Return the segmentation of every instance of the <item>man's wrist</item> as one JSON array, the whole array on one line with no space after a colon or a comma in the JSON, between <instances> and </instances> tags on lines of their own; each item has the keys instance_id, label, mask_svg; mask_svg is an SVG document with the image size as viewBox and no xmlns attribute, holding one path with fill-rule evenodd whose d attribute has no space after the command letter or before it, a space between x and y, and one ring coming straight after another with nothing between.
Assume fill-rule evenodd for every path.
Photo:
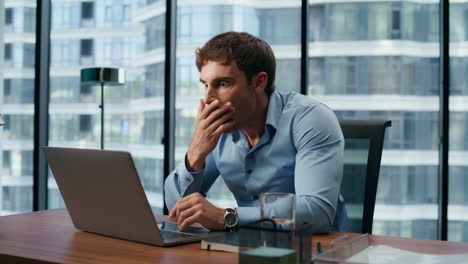
<instances>
[{"instance_id":1,"label":"man's wrist","mask_svg":"<svg viewBox=\"0 0 468 264\"><path fill-rule=\"evenodd\" d=\"M186 167L189 172L195 172L199 171L203 169L205 164L204 159L198 159L198 161L189 155L188 151L185 157L185 163Z\"/></svg>"}]
</instances>

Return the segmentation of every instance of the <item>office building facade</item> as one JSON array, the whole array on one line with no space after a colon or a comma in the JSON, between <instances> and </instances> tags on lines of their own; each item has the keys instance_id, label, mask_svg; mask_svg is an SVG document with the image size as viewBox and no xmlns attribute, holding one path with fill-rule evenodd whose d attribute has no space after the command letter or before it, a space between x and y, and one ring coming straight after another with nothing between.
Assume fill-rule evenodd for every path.
<instances>
[{"instance_id":1,"label":"office building facade","mask_svg":"<svg viewBox=\"0 0 468 264\"><path fill-rule=\"evenodd\" d=\"M329 105L340 119L389 119L393 126L387 130L381 169L373 233L409 237L436 238L438 214L439 81L439 2L431 0L397 1L338 1L325 0L309 2L309 74L308 95ZM132 153L149 200L154 209L163 212L163 149L165 54L165 1L96 0L92 1L52 0L49 145L90 148L98 148L100 140L100 91L97 87L81 86L79 80L79 68L98 65L124 68L127 72L127 84L119 87L105 87L106 110L106 149L125 149ZM231 30L249 32L267 41L272 47L277 58L277 90L282 91L300 91L301 23L301 1L182 1L177 1L176 48L175 161L182 160L191 138L198 100L204 93L195 64L194 50L216 34ZM0 131L3 168L0 175L2 214L32 211L32 179L34 67L35 1L5 1L3 35L3 91L0 103L0 109L8 124ZM451 2L451 113L449 239L468 242L468 195L463 194L468 182L468 141L463 137L468 129L467 105L468 79L468 3L464 0ZM235 201L223 181L217 181L207 197L218 206L235 206ZM63 207L63 202L51 175L49 181L49 208ZM345 169L345 176L359 167Z\"/></svg>"}]
</instances>

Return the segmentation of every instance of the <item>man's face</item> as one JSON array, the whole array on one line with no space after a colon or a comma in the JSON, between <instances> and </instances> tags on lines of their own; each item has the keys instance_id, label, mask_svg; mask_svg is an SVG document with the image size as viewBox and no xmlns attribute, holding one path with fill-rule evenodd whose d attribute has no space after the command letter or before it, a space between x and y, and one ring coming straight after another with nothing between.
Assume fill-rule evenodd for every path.
<instances>
[{"instance_id":1,"label":"man's face","mask_svg":"<svg viewBox=\"0 0 468 264\"><path fill-rule=\"evenodd\" d=\"M256 98L255 91L251 84L249 86L246 76L237 66L236 62L232 61L229 65L225 65L220 62L214 61L209 61L201 68L200 75L200 81L205 85L205 103L208 105L216 99L220 101L220 105L230 102L235 109L234 116L235 124L236 122L235 128L228 132L241 128L247 124L249 118L255 111Z\"/></svg>"}]
</instances>

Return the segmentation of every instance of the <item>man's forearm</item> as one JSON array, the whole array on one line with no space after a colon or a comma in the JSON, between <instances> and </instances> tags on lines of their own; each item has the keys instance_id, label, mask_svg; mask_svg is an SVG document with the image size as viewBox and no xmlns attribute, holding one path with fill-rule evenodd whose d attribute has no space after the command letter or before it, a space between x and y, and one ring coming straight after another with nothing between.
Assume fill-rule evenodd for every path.
<instances>
[{"instance_id":1,"label":"man's forearm","mask_svg":"<svg viewBox=\"0 0 468 264\"><path fill-rule=\"evenodd\" d=\"M335 209L333 205L328 203L322 199L314 196L308 195L301 195L296 197L296 227L300 229L304 228L311 232L315 234L323 234L331 232L334 217L335 215Z\"/></svg>"},{"instance_id":2,"label":"man's forearm","mask_svg":"<svg viewBox=\"0 0 468 264\"><path fill-rule=\"evenodd\" d=\"M296 197L296 211L295 215L296 229L306 228L311 232L317 234L330 233L335 213L335 208L330 204L316 197L308 195L300 195ZM260 207L256 206L248 207L237 207L240 225L247 224L261 219L260 214ZM281 208L277 208L277 210L281 210Z\"/></svg>"},{"instance_id":3,"label":"man's forearm","mask_svg":"<svg viewBox=\"0 0 468 264\"><path fill-rule=\"evenodd\" d=\"M255 221L260 220L260 208L259 206L255 206L249 207L243 206L237 208L237 211L239 219L239 224L247 224Z\"/></svg>"},{"instance_id":4,"label":"man's forearm","mask_svg":"<svg viewBox=\"0 0 468 264\"><path fill-rule=\"evenodd\" d=\"M203 195L206 195L206 193L215 181L219 174L214 161L211 155L209 155L204 164L206 165L201 170L194 172L190 172L186 166L186 162L180 162L174 171L169 175L165 181L165 198L166 204L170 210L180 198L198 191Z\"/></svg>"},{"instance_id":5,"label":"man's forearm","mask_svg":"<svg viewBox=\"0 0 468 264\"><path fill-rule=\"evenodd\" d=\"M186 156L185 160L188 171L192 172L196 172L202 170L205 164L205 162L206 156L199 155L195 154L189 150L186 155Z\"/></svg>"},{"instance_id":6,"label":"man's forearm","mask_svg":"<svg viewBox=\"0 0 468 264\"><path fill-rule=\"evenodd\" d=\"M165 181L165 199L167 207L170 209L173 207L176 202L186 194L188 189L193 185L195 180L193 176L187 169L185 165L185 162L181 162L174 171L169 174ZM199 189L201 184L194 183L197 185L192 187L196 187Z\"/></svg>"}]
</instances>

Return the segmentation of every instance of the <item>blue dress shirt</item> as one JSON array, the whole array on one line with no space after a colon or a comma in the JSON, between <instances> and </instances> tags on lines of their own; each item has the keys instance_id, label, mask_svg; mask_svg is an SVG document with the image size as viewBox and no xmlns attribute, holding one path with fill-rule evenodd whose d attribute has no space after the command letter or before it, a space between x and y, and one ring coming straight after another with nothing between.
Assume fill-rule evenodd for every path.
<instances>
[{"instance_id":1,"label":"blue dress shirt","mask_svg":"<svg viewBox=\"0 0 468 264\"><path fill-rule=\"evenodd\" d=\"M294 92L288 93L273 92L270 97L265 126L265 133L252 149L244 133L238 130L232 133L222 134L216 147L206 159L204 168L197 172L188 172L185 162L181 162L165 181L166 205L171 209L177 200L194 192L198 192L205 196L217 177L221 176L237 201L240 224L260 219L259 198L260 194L266 192L284 192L296 194L296 226L307 227L312 233L326 233L332 230L344 231L347 219L339 192L343 173L343 157L344 139L337 119L333 111L326 106L306 96Z\"/></svg>"}]
</instances>

